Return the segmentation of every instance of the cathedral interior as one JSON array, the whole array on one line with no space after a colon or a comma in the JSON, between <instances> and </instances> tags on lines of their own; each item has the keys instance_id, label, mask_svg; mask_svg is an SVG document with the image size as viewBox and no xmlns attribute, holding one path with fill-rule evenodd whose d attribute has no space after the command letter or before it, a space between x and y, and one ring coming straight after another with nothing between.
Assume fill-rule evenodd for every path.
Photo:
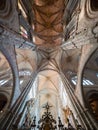
<instances>
[{"instance_id":1,"label":"cathedral interior","mask_svg":"<svg viewBox=\"0 0 98 130\"><path fill-rule=\"evenodd\" d=\"M98 0L0 0L0 130L98 130Z\"/></svg>"}]
</instances>

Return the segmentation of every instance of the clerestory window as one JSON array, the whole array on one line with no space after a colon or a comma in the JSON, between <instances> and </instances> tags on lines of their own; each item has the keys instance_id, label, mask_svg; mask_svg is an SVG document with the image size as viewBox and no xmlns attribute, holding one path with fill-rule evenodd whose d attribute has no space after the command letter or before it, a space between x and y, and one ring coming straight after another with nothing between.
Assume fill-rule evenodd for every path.
<instances>
[{"instance_id":1,"label":"clerestory window","mask_svg":"<svg viewBox=\"0 0 98 130\"><path fill-rule=\"evenodd\" d=\"M86 86L87 84L87 86L91 85L95 85L94 84L93 82L89 80L84 77L83 80L82 85ZM71 80L74 85L78 84L77 83L77 76L74 76L74 78L73 76Z\"/></svg>"}]
</instances>

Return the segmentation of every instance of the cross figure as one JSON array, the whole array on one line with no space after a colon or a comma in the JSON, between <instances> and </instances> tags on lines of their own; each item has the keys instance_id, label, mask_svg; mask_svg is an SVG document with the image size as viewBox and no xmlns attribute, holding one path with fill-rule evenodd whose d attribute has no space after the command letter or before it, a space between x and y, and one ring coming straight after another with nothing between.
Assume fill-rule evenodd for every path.
<instances>
[{"instance_id":1,"label":"cross figure","mask_svg":"<svg viewBox=\"0 0 98 130\"><path fill-rule=\"evenodd\" d=\"M42 108L45 108L47 111L48 114L48 110L51 109L49 108L53 106L49 106L48 101L47 104Z\"/></svg>"}]
</instances>

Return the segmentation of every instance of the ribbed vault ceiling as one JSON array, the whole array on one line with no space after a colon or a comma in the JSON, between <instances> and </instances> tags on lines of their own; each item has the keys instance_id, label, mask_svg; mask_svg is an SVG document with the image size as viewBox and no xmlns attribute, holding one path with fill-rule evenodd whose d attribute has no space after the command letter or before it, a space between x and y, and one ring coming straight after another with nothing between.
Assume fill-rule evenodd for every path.
<instances>
[{"instance_id":1,"label":"ribbed vault ceiling","mask_svg":"<svg viewBox=\"0 0 98 130\"><path fill-rule=\"evenodd\" d=\"M32 25L34 30L34 35L35 35L33 39L36 44L57 44L55 45L61 44L63 36L63 25L62 21L64 10L64 0L46 0L48 1L42 0L35 0L35 2L33 4L33 10L35 19L34 20L34 24Z\"/></svg>"},{"instance_id":2,"label":"ribbed vault ceiling","mask_svg":"<svg viewBox=\"0 0 98 130\"><path fill-rule=\"evenodd\" d=\"M37 94L39 94L41 98L40 99L41 106L45 105L48 101L49 101L51 105L53 105L55 109L56 107L56 97L60 95L60 93L59 89L61 86L61 81L59 73L61 70L65 73L69 71L74 73L76 74L78 70L79 62L81 55L81 46L80 48L65 50L59 46L64 40L64 26L63 19L64 13L66 6L67 0L36 0L33 2L32 11L33 9L34 19L32 24L33 32L33 42L37 45L35 49L36 50L29 49L19 48L15 50L16 52L16 57L19 73L19 75L20 81L25 80L24 78L26 74L27 74L28 77L29 71L34 72L37 68L38 76L37 74L38 80L38 89ZM0 81L2 85L2 79L6 80L13 81L13 79L11 75L11 69L7 61L4 56L0 53ZM92 71L98 71L98 49L97 51L94 55L94 56L86 66L85 75L90 74L96 75L97 74ZM12 87L11 83L9 83L9 85ZM27 72L28 73L24 73L21 71ZM41 44L42 48L40 46ZM50 48L47 47L50 46ZM51 47L53 46L54 48ZM46 47L48 48L43 48ZM90 71L89 73L87 72ZM97 76L96 79L97 81Z\"/></svg>"}]
</instances>

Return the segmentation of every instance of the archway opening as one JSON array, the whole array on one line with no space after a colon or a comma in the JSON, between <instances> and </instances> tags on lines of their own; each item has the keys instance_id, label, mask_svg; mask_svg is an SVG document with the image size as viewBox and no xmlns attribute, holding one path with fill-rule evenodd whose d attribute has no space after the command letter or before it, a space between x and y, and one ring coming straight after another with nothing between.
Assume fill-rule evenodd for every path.
<instances>
[{"instance_id":1,"label":"archway opening","mask_svg":"<svg viewBox=\"0 0 98 130\"><path fill-rule=\"evenodd\" d=\"M91 8L93 11L97 11L98 9L98 0L91 0Z\"/></svg>"},{"instance_id":2,"label":"archway opening","mask_svg":"<svg viewBox=\"0 0 98 130\"><path fill-rule=\"evenodd\" d=\"M0 95L0 110L2 113L2 109L3 110L7 103L7 97L5 95L1 94Z\"/></svg>"},{"instance_id":3,"label":"archway opening","mask_svg":"<svg viewBox=\"0 0 98 130\"><path fill-rule=\"evenodd\" d=\"M94 93L89 97L88 102L89 100L89 105L94 116L98 121L98 93Z\"/></svg>"},{"instance_id":4,"label":"archway opening","mask_svg":"<svg viewBox=\"0 0 98 130\"><path fill-rule=\"evenodd\" d=\"M96 49L94 53L93 51L93 53L88 60L84 68L82 82L83 89L84 99L86 106L89 110L90 112L97 121L98 121L98 93L96 93L98 90L98 49Z\"/></svg>"},{"instance_id":5,"label":"archway opening","mask_svg":"<svg viewBox=\"0 0 98 130\"><path fill-rule=\"evenodd\" d=\"M0 0L0 10L3 10L4 9L6 4L6 0Z\"/></svg>"}]
</instances>

